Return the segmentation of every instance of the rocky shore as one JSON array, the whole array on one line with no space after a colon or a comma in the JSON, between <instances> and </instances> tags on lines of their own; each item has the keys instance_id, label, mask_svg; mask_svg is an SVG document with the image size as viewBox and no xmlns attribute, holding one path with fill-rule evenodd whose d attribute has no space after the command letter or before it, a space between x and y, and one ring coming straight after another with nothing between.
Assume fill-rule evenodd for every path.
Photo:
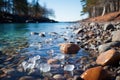
<instances>
[{"instance_id":1,"label":"rocky shore","mask_svg":"<svg viewBox=\"0 0 120 80\"><path fill-rule=\"evenodd\" d=\"M84 49L84 51L88 53L87 56L83 56L78 59L74 65L79 64L78 68L74 67L76 68L73 70L74 75L71 75L70 72L64 72L61 70L62 71L58 71L62 73L53 74L53 72L49 73L45 73L44 76L36 71L36 72L28 74L29 73L25 72L24 71L20 66L20 65L23 61L27 59L28 58L24 56L20 56L20 54L16 54L8 55L2 53L4 52L0 52L0 79L3 80L120 80L120 35L120 22L104 22L100 23L96 22L82 22L66 28L73 30L74 36L72 36L69 38L64 38L65 40L66 41L74 37L74 41L70 41L70 43L77 44L74 46L78 45L80 47L76 50L80 49ZM64 46L65 50L66 55L67 54L69 54L69 52L70 51L75 51L76 47L73 46L72 48L70 47L72 50L66 50L69 48L65 48L67 46ZM56 61L55 60L51 60L50 62L49 60L49 64L53 62L54 65ZM63 47L61 52L63 52L64 54L64 50ZM70 52L70 53L74 53L72 52Z\"/></svg>"}]
</instances>

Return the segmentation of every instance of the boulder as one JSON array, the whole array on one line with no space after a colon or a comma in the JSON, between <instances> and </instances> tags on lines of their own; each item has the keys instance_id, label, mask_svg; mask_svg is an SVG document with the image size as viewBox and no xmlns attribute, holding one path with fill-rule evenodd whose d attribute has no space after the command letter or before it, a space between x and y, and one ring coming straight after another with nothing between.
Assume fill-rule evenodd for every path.
<instances>
[{"instance_id":1,"label":"boulder","mask_svg":"<svg viewBox=\"0 0 120 80\"><path fill-rule=\"evenodd\" d=\"M65 54L76 54L80 49L80 48L77 44L71 43L63 43L61 44L60 45L60 51Z\"/></svg>"},{"instance_id":2,"label":"boulder","mask_svg":"<svg viewBox=\"0 0 120 80\"><path fill-rule=\"evenodd\" d=\"M120 30L116 31L114 31L112 35L112 41L120 41Z\"/></svg>"},{"instance_id":3,"label":"boulder","mask_svg":"<svg viewBox=\"0 0 120 80\"><path fill-rule=\"evenodd\" d=\"M94 67L87 70L80 76L83 80L108 80L109 75L108 75L107 71L106 71L100 66L96 67Z\"/></svg>"},{"instance_id":4,"label":"boulder","mask_svg":"<svg viewBox=\"0 0 120 80\"><path fill-rule=\"evenodd\" d=\"M114 30L114 25L110 23L106 23L103 27L104 30Z\"/></svg>"},{"instance_id":5,"label":"boulder","mask_svg":"<svg viewBox=\"0 0 120 80\"><path fill-rule=\"evenodd\" d=\"M103 44L99 46L98 45L98 49L99 53L104 52L112 48L112 47L116 47L120 46L120 42L108 42L110 43Z\"/></svg>"},{"instance_id":6,"label":"boulder","mask_svg":"<svg viewBox=\"0 0 120 80\"><path fill-rule=\"evenodd\" d=\"M117 53L116 50L112 49L109 50L100 54L97 59L96 62L98 64L103 66L108 65L112 65L118 62L119 62L120 58L120 53Z\"/></svg>"}]
</instances>

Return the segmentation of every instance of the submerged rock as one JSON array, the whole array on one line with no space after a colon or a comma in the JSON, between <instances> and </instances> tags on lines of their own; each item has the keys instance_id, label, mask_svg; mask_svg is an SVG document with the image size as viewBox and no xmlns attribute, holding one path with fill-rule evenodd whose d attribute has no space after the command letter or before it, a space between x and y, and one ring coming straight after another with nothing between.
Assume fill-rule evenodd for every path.
<instances>
[{"instance_id":1,"label":"submerged rock","mask_svg":"<svg viewBox=\"0 0 120 80\"><path fill-rule=\"evenodd\" d=\"M48 60L47 63L50 64L57 63L59 61L56 59L52 59L52 58Z\"/></svg>"},{"instance_id":2,"label":"submerged rock","mask_svg":"<svg viewBox=\"0 0 120 80\"><path fill-rule=\"evenodd\" d=\"M38 35L40 34L36 32L32 32L29 34L34 35Z\"/></svg>"},{"instance_id":3,"label":"submerged rock","mask_svg":"<svg viewBox=\"0 0 120 80\"><path fill-rule=\"evenodd\" d=\"M35 80L33 77L29 76L24 76L19 79L20 80Z\"/></svg>"},{"instance_id":4,"label":"submerged rock","mask_svg":"<svg viewBox=\"0 0 120 80\"><path fill-rule=\"evenodd\" d=\"M42 32L38 34L40 37L46 37L44 32Z\"/></svg>"},{"instance_id":5,"label":"submerged rock","mask_svg":"<svg viewBox=\"0 0 120 80\"><path fill-rule=\"evenodd\" d=\"M109 50L103 53L101 53L98 57L96 61L96 63L104 66L105 65L112 65L116 63L117 62L119 62L120 58L120 54L115 51L117 50L112 49L110 50Z\"/></svg>"},{"instance_id":6,"label":"submerged rock","mask_svg":"<svg viewBox=\"0 0 120 80\"><path fill-rule=\"evenodd\" d=\"M77 44L71 43L63 43L61 44L60 45L60 51L65 54L76 54L80 49L80 48Z\"/></svg>"},{"instance_id":7,"label":"submerged rock","mask_svg":"<svg viewBox=\"0 0 120 80\"><path fill-rule=\"evenodd\" d=\"M61 75L61 74L57 74L52 77L56 80L64 80L64 76Z\"/></svg>"}]
</instances>

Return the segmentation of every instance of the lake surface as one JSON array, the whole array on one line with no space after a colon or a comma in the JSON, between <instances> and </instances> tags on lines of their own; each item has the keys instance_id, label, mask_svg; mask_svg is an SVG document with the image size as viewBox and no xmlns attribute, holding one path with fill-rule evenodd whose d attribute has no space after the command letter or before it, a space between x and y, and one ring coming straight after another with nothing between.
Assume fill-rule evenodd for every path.
<instances>
[{"instance_id":1,"label":"lake surface","mask_svg":"<svg viewBox=\"0 0 120 80\"><path fill-rule=\"evenodd\" d=\"M42 66L42 70L45 71L47 70L54 74L55 73L59 74L60 73L64 74L64 68L62 67L61 68L62 63L63 65L66 64L66 66L69 62L69 64L73 64L72 67L68 68L65 68L66 69L70 69L76 67L76 70L78 66L80 66L81 65L77 62L81 57L86 55L83 49L79 50L79 52L75 55L67 55L63 54L60 52L60 48L59 44L61 43L70 42L76 42L76 36L73 32L73 30L69 27L73 27L75 25L72 23L32 23L27 23L25 24L0 24L0 51L3 51L1 52L13 55L15 53L19 53L19 56L26 56L26 59L18 66L20 66L24 69L25 73L27 69L36 69L40 70L41 69L40 67ZM56 67L56 64L48 66L47 64L46 66L47 61L52 58L52 59L56 59L60 62L57 63L58 67ZM50 68L50 67L52 67L51 71Z\"/></svg>"},{"instance_id":2,"label":"lake surface","mask_svg":"<svg viewBox=\"0 0 120 80\"><path fill-rule=\"evenodd\" d=\"M64 42L64 37L66 37L70 36L71 32L70 29L66 29L66 27L68 27L72 25L74 23L27 23L25 24L0 24L0 50L2 50L4 48L15 48L18 52L23 53L27 51L28 52L32 54L37 53L42 53L42 55L48 51L51 50L53 50L57 52L58 51L60 53L59 49L58 44ZM28 44L28 48L22 49L23 50L19 49L16 49L16 47L20 46L20 45L25 43L26 41ZM45 37L41 37L38 35L31 35L31 32L42 33L46 36ZM45 56L47 55L46 53Z\"/></svg>"}]
</instances>

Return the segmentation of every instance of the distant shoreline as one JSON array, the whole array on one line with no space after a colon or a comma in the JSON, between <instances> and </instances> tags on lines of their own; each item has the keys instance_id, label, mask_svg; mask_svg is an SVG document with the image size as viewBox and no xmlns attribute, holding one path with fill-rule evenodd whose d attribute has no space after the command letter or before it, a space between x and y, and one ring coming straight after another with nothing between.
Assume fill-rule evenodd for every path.
<instances>
[{"instance_id":1,"label":"distant shoreline","mask_svg":"<svg viewBox=\"0 0 120 80\"><path fill-rule=\"evenodd\" d=\"M40 17L38 18L29 16L15 15L7 13L2 13L0 16L0 23L46 23L47 22L52 23L56 23L59 22L45 17Z\"/></svg>"}]
</instances>

